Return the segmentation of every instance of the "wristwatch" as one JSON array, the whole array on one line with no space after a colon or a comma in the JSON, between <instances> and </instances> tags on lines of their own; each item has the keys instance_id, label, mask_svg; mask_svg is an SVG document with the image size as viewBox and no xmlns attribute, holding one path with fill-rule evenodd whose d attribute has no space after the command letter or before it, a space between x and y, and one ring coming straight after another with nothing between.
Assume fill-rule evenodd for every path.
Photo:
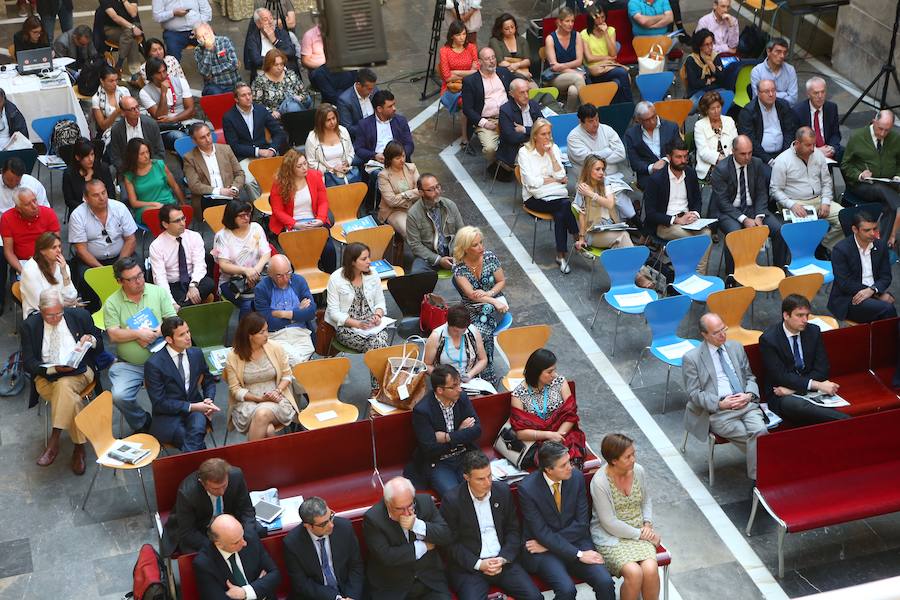
<instances>
[{"instance_id":1,"label":"wristwatch","mask_svg":"<svg viewBox=\"0 0 900 600\"><path fill-rule=\"evenodd\" d=\"M194 281L192 281L189 283L189 287L197 287L198 285L198 283Z\"/></svg>"},{"instance_id":2,"label":"wristwatch","mask_svg":"<svg viewBox=\"0 0 900 600\"><path fill-rule=\"evenodd\" d=\"M577 560L578 559L581 559L583 555L583 551L581 551L579 550L576 555Z\"/></svg>"}]
</instances>

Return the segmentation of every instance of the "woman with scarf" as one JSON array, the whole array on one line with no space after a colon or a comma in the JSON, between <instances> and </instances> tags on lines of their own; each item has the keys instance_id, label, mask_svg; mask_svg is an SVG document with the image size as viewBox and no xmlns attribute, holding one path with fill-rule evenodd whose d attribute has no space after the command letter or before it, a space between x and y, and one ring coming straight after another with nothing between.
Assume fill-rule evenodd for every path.
<instances>
[{"instance_id":1,"label":"woman with scarf","mask_svg":"<svg viewBox=\"0 0 900 600\"><path fill-rule=\"evenodd\" d=\"M700 29L693 34L692 41L693 52L687 57L684 66L687 83L686 97L690 98L700 93L724 87L718 82L723 73L723 67L720 56L714 50L714 34L707 29Z\"/></svg>"}]
</instances>

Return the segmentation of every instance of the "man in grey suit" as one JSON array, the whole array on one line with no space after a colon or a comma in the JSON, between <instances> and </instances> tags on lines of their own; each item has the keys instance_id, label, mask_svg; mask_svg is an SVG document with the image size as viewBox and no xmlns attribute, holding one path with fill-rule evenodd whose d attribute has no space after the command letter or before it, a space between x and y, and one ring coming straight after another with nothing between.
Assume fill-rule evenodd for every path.
<instances>
[{"instance_id":1,"label":"man in grey suit","mask_svg":"<svg viewBox=\"0 0 900 600\"><path fill-rule=\"evenodd\" d=\"M690 397L685 410L685 429L699 439L706 441L710 432L726 438L746 453L748 477L756 481L756 443L759 436L768 432L759 403L759 390L755 377L750 369L748 358L741 344L726 340L727 327L716 313L706 313L700 318L699 328L704 340L702 344L684 355L682 369L685 389Z\"/></svg>"},{"instance_id":2,"label":"man in grey suit","mask_svg":"<svg viewBox=\"0 0 900 600\"><path fill-rule=\"evenodd\" d=\"M136 137L144 139L150 147L152 159L165 160L165 153L159 127L156 120L149 116L140 114L140 106L137 99L127 95L119 102L123 118L114 123L111 130L108 152L111 164L116 168L117 175L120 179L127 142Z\"/></svg>"}]
</instances>

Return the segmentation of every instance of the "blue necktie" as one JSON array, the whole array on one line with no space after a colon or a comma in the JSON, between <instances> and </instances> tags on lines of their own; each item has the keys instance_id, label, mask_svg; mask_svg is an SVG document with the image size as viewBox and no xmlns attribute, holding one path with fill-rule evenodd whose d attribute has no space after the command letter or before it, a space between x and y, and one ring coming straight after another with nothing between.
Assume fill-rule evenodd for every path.
<instances>
[{"instance_id":1,"label":"blue necktie","mask_svg":"<svg viewBox=\"0 0 900 600\"><path fill-rule=\"evenodd\" d=\"M337 584L335 576L330 565L325 542L325 538L319 538L318 542L320 546L321 564L324 577L325 585L337 589Z\"/></svg>"},{"instance_id":2,"label":"blue necktie","mask_svg":"<svg viewBox=\"0 0 900 600\"><path fill-rule=\"evenodd\" d=\"M792 346L794 358L794 362L795 366L798 371L802 371L804 367L804 362L800 352L799 341L798 343L799 335L793 335L792 338Z\"/></svg>"},{"instance_id":3,"label":"blue necktie","mask_svg":"<svg viewBox=\"0 0 900 600\"><path fill-rule=\"evenodd\" d=\"M740 383L734 370L725 358L725 353L724 348L720 346L717 350L717 354L719 359L720 365L730 384L733 394L743 393L743 387Z\"/></svg>"},{"instance_id":4,"label":"blue necktie","mask_svg":"<svg viewBox=\"0 0 900 600\"><path fill-rule=\"evenodd\" d=\"M216 497L215 506L215 512L214 516L217 516L222 514L223 513L223 509L222 496L218 496Z\"/></svg>"}]
</instances>

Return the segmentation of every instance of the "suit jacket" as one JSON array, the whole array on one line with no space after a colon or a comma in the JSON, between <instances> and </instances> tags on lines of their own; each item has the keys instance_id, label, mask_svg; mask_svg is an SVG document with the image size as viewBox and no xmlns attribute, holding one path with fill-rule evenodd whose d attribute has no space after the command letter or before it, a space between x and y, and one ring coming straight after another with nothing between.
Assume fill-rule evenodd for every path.
<instances>
[{"instance_id":1,"label":"suit jacket","mask_svg":"<svg viewBox=\"0 0 900 600\"><path fill-rule=\"evenodd\" d=\"M523 134L517 131L515 125L523 125L523 113L515 101L511 100L501 106L499 119L500 135L497 158L508 165L514 165L519 148L529 139L531 130L530 125ZM528 109L533 122L542 117L540 104L533 100L529 100Z\"/></svg>"},{"instance_id":2,"label":"suit jacket","mask_svg":"<svg viewBox=\"0 0 900 600\"><path fill-rule=\"evenodd\" d=\"M335 517L333 533L329 536L330 552L334 575L339 587L335 588L325 585L321 564L315 545L306 528L301 525L292 530L284 539L284 556L286 569L291 581L292 600L334 600L337 595L357 599L362 598L365 575L359 544L350 521L340 517Z\"/></svg>"},{"instance_id":3,"label":"suit jacket","mask_svg":"<svg viewBox=\"0 0 900 600\"><path fill-rule=\"evenodd\" d=\"M882 145L882 152L878 152L872 139L871 130L871 124L854 131L850 137L841 164L842 173L848 186L858 185L860 174L867 169L872 172L873 177L881 177L888 178L892 177L900 172L900 134L890 131L885 138Z\"/></svg>"},{"instance_id":4,"label":"suit jacket","mask_svg":"<svg viewBox=\"0 0 900 600\"><path fill-rule=\"evenodd\" d=\"M647 178L644 189L645 225L654 233L658 225L670 226L670 218L666 213L669 201L670 184L669 179L669 167L657 171L651 176ZM701 210L701 195L699 183L695 170L687 165L684 172L688 203L688 210L695 211L699 214Z\"/></svg>"},{"instance_id":5,"label":"suit jacket","mask_svg":"<svg viewBox=\"0 0 900 600\"><path fill-rule=\"evenodd\" d=\"M836 244L832 250L832 265L834 276L834 280L827 304L829 311L837 318L841 320L845 319L853 296L859 291L866 287L862 282L862 265L855 236L851 234ZM875 288L880 295L890 287L892 279L891 268L888 249L882 240L876 239L870 255Z\"/></svg>"},{"instance_id":6,"label":"suit jacket","mask_svg":"<svg viewBox=\"0 0 900 600\"><path fill-rule=\"evenodd\" d=\"M254 21L250 19L245 40L243 56L245 67L249 72L251 84L257 75L257 70L261 69L264 61L261 51L262 46L261 33ZM276 39L274 47L279 49L287 55L288 67L300 74L298 66L296 48L286 30L279 26L275 28Z\"/></svg>"},{"instance_id":7,"label":"suit jacket","mask_svg":"<svg viewBox=\"0 0 900 600\"><path fill-rule=\"evenodd\" d=\"M117 174L121 174L127 141L126 136L126 123L124 118L120 118L112 125L111 130L108 151L112 164L116 168ZM158 124L155 119L147 115L140 115L140 122L144 140L150 145L152 159L165 160L165 152Z\"/></svg>"},{"instance_id":8,"label":"suit jacket","mask_svg":"<svg viewBox=\"0 0 900 600\"><path fill-rule=\"evenodd\" d=\"M745 169L747 182L747 192L752 202L749 206L745 204L739 208L734 206L733 202L738 192L738 171L732 158L727 157L718 163L712 171L711 182L712 187L711 206L715 206L720 216L729 216L737 221L741 214L754 219L759 214L770 216L768 208L769 196L769 183L760 159L753 157Z\"/></svg>"},{"instance_id":9,"label":"suit jacket","mask_svg":"<svg viewBox=\"0 0 900 600\"><path fill-rule=\"evenodd\" d=\"M442 499L441 512L454 536L454 541L446 548L453 568L472 573L477 573L475 566L480 556L482 545L481 533L468 483L465 481ZM490 505L497 537L501 547L498 555L511 563L516 560L522 542L517 511L508 485L503 482L492 482L490 496Z\"/></svg>"},{"instance_id":10,"label":"suit jacket","mask_svg":"<svg viewBox=\"0 0 900 600\"><path fill-rule=\"evenodd\" d=\"M230 146L237 160L256 157L255 149L274 149L277 153L281 153L288 143L287 135L281 125L263 105L254 103L252 111L253 117L253 132L249 131L246 122L240 113L236 104L223 115L223 131L226 143ZM266 141L266 133L267 129L271 137L270 141Z\"/></svg>"},{"instance_id":11,"label":"suit jacket","mask_svg":"<svg viewBox=\"0 0 900 600\"><path fill-rule=\"evenodd\" d=\"M7 98L3 108L7 120L10 136L17 131L27 138L29 138L29 134L26 122L24 116L14 103L13 103Z\"/></svg>"},{"instance_id":12,"label":"suit jacket","mask_svg":"<svg viewBox=\"0 0 900 600\"><path fill-rule=\"evenodd\" d=\"M152 407L152 415L188 415L190 403L201 402L206 398L215 399L216 383L210 372L202 351L199 347L191 347L186 350L188 369L189 388L186 392L177 366L165 347L150 356L144 367L145 385Z\"/></svg>"},{"instance_id":13,"label":"suit jacket","mask_svg":"<svg viewBox=\"0 0 900 600\"><path fill-rule=\"evenodd\" d=\"M478 440L481 434L481 424L472 404L466 393L462 392L453 408L454 424L454 431L450 433L450 443L438 443L435 438L435 432L446 432L446 425L439 401L431 390L412 410L412 425L417 440L417 444L413 457L418 466L429 473L442 458L462 446L467 450L476 449ZM475 418L475 426L459 430L459 425L468 417Z\"/></svg>"},{"instance_id":14,"label":"suit jacket","mask_svg":"<svg viewBox=\"0 0 900 600\"><path fill-rule=\"evenodd\" d=\"M765 377L764 399L776 414L780 414L781 397L774 394L772 390L775 386L783 386L794 390L802 394L807 390L810 380L823 381L827 379L830 367L828 357L822 342L820 329L815 324L808 324L799 335L804 365L803 369L796 369L793 350L784 331L781 321L771 325L764 331L759 340L759 348L763 362Z\"/></svg>"},{"instance_id":15,"label":"suit jacket","mask_svg":"<svg viewBox=\"0 0 900 600\"><path fill-rule=\"evenodd\" d=\"M629 163L637 177L640 187L645 187L645 182L651 176L648 172L649 166L662 158L665 154L665 148L670 141L681 134L677 125L673 122L659 118L660 146L661 156L657 156L643 140L640 124L636 124L628 128L624 135L624 142Z\"/></svg>"},{"instance_id":16,"label":"suit jacket","mask_svg":"<svg viewBox=\"0 0 900 600\"><path fill-rule=\"evenodd\" d=\"M485 97L483 80L480 71L476 72L463 78L462 83L462 109L467 119L467 136L471 137L473 131L482 117L481 114L484 107ZM509 90L509 85L513 77L512 73L506 67L497 67L496 72L505 90Z\"/></svg>"},{"instance_id":17,"label":"suit jacket","mask_svg":"<svg viewBox=\"0 0 900 600\"><path fill-rule=\"evenodd\" d=\"M292 230L296 222L294 218L294 196L284 198L280 184L277 179L271 185L269 200L272 211L269 220L269 229L276 236L286 230ZM310 168L307 172L306 178L307 186L310 196L310 203L311 211L315 218L321 220L326 227L330 226L328 201L326 187L324 181L324 176L320 171Z\"/></svg>"},{"instance_id":18,"label":"suit jacket","mask_svg":"<svg viewBox=\"0 0 900 600\"><path fill-rule=\"evenodd\" d=\"M188 185L195 202L199 203L203 195L215 193L211 184L210 175L201 151L196 147L183 156L183 168ZM229 187L233 186L240 189L245 185L245 174L229 145L215 143L216 159L224 187Z\"/></svg>"},{"instance_id":19,"label":"suit jacket","mask_svg":"<svg viewBox=\"0 0 900 600\"><path fill-rule=\"evenodd\" d=\"M551 489L548 485L542 470L534 471L518 484L518 498L522 515L523 527L522 538L523 542L535 539L561 560L567 563L578 562L577 551L594 549L590 533L590 507L583 474L579 469L573 469L571 478L562 481L560 487L562 503L561 510L557 510Z\"/></svg>"},{"instance_id":20,"label":"suit jacket","mask_svg":"<svg viewBox=\"0 0 900 600\"><path fill-rule=\"evenodd\" d=\"M364 518L363 530L368 553L367 574L372 600L404 600L412 587L416 578L429 589L447 594L448 590L443 563L436 549L428 551L417 561L414 544L396 521L390 520L385 503L381 500L366 511ZM444 547L454 539L450 528L428 494L416 494L414 501L416 517L426 523L426 532L424 541Z\"/></svg>"},{"instance_id":21,"label":"suit jacket","mask_svg":"<svg viewBox=\"0 0 900 600\"><path fill-rule=\"evenodd\" d=\"M822 135L826 145L834 147L836 154L841 148L841 135L839 126L838 109L837 105L833 102L826 100L822 108ZM794 105L792 108L794 115L797 128L804 126L813 128L812 120L811 107L808 99Z\"/></svg>"},{"instance_id":22,"label":"suit jacket","mask_svg":"<svg viewBox=\"0 0 900 600\"><path fill-rule=\"evenodd\" d=\"M245 532L246 546L238 552L246 578L260 600L274 600L281 580L281 575L276 564L262 545L258 538ZM229 565L212 542L208 542L194 559L193 563L199 597L205 600L228 600L226 580L236 583ZM264 569L267 575L259 576Z\"/></svg>"},{"instance_id":23,"label":"suit jacket","mask_svg":"<svg viewBox=\"0 0 900 600\"><path fill-rule=\"evenodd\" d=\"M33 313L22 322L21 346L24 369L31 375L31 392L29 402L29 407L36 405L38 401L38 395L34 383L35 377L40 376L44 377L50 381L54 381L62 377L84 373L89 366L97 375L96 358L104 349L102 333L95 325L89 312L81 308L64 308L63 319L69 331L76 342L84 335L92 335L96 341L96 346L87 352L78 369L70 373L64 374L47 374L47 368L42 367L42 343L44 335L44 322L40 313Z\"/></svg>"},{"instance_id":24,"label":"suit jacket","mask_svg":"<svg viewBox=\"0 0 900 600\"><path fill-rule=\"evenodd\" d=\"M352 138L355 139L357 135L359 123L363 118L362 110L356 95L355 84L354 84L340 94L337 102L340 124L346 127ZM377 87L373 89L372 94L379 90Z\"/></svg>"},{"instance_id":25,"label":"suit jacket","mask_svg":"<svg viewBox=\"0 0 900 600\"><path fill-rule=\"evenodd\" d=\"M766 163L773 159L789 147L794 140L797 128L795 117L788 103L778 97L775 102L775 107L782 132L782 147L777 151L770 154L762 148L763 130L763 120L759 100L755 98L741 110L738 119L738 133L749 136L753 144L753 155Z\"/></svg>"},{"instance_id":26,"label":"suit jacket","mask_svg":"<svg viewBox=\"0 0 900 600\"><path fill-rule=\"evenodd\" d=\"M171 556L176 549L181 553L195 552L203 548L208 539L206 533L213 511L211 499L201 484L196 471L186 477L179 486L174 507L165 525L160 545L161 553L165 556ZM228 475L228 485L222 497L223 503L223 512L232 515L241 522L245 530L245 535L257 532L255 513L242 471L236 467L230 467Z\"/></svg>"},{"instance_id":27,"label":"suit jacket","mask_svg":"<svg viewBox=\"0 0 900 600\"><path fill-rule=\"evenodd\" d=\"M362 164L375 157L377 138L376 115L372 114L358 122L356 137L353 142L355 154ZM415 147L407 119L399 114L395 114L390 123L393 140L403 145L406 155L406 162L412 162L412 155Z\"/></svg>"},{"instance_id":28,"label":"suit jacket","mask_svg":"<svg viewBox=\"0 0 900 600\"><path fill-rule=\"evenodd\" d=\"M711 416L719 412L719 401L721 397L718 392L716 371L707 343L704 342L684 355L682 370L685 389L690 396L685 411L685 429L704 442L708 438ZM755 377L750 368L748 358L741 343L729 340L724 343L725 350L746 393L752 393L759 397L759 389ZM750 409L752 405L748 405L744 410Z\"/></svg>"}]
</instances>

